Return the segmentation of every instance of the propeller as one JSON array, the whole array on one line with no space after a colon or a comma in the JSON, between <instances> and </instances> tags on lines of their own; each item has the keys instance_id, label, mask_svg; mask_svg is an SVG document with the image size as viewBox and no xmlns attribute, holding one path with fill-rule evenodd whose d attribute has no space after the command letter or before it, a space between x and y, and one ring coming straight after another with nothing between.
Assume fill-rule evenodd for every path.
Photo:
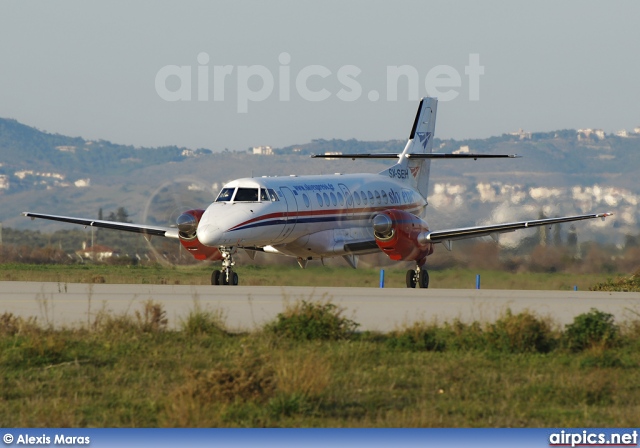
<instances>
[{"instance_id":1,"label":"propeller","mask_svg":"<svg viewBox=\"0 0 640 448\"><path fill-rule=\"evenodd\" d=\"M199 179L182 177L162 184L151 194L146 203L142 218L144 224L177 227L181 233L190 234L194 233L197 225L193 217L184 214L185 211L195 209L205 209L214 200L218 188L217 184L208 184ZM149 250L158 262L167 265L185 264L193 263L193 257L183 251L180 243L176 240L164 238L151 238L147 239Z\"/></svg>"}]
</instances>

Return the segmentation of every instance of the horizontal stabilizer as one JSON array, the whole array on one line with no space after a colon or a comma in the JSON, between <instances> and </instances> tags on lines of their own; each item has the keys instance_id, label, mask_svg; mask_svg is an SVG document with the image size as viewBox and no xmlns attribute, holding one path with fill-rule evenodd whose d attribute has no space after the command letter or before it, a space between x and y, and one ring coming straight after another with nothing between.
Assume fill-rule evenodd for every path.
<instances>
[{"instance_id":1,"label":"horizontal stabilizer","mask_svg":"<svg viewBox=\"0 0 640 448\"><path fill-rule=\"evenodd\" d=\"M472 159L476 160L480 158L518 158L522 157L515 154L480 154L464 153L460 154L440 153L426 153L422 154L406 154L405 157L409 159ZM389 153L362 153L360 154L322 154L312 155L311 158L344 159L397 159L401 157L401 154Z\"/></svg>"}]
</instances>

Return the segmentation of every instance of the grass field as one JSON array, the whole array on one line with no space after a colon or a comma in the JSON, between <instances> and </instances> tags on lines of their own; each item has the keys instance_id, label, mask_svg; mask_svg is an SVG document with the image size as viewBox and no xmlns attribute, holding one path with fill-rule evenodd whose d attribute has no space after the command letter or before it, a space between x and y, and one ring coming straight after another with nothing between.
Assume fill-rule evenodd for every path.
<instances>
[{"instance_id":1,"label":"grass field","mask_svg":"<svg viewBox=\"0 0 640 448\"><path fill-rule=\"evenodd\" d=\"M566 328L528 313L513 316L508 311L494 323L418 322L390 333L358 333L356 324L342 317L336 307L316 303L307 311L295 304L273 322L246 334L228 333L222 311L193 309L175 330L170 330L161 306L150 302L126 315L97 314L93 321L76 328L54 329L6 313L0 316L0 421L4 427L521 427L529 426L570 427L637 426L640 406L640 322L613 323L609 316L594 311ZM158 266L56 265L1 265L0 280L123 283L208 284L211 266L168 268ZM277 266L245 266L238 269L243 283L257 285L378 286L379 270L326 267L297 268ZM514 274L492 271L447 270L431 272L432 287L474 288L476 272L482 274L482 288L539 289L586 289L607 277L560 274ZM404 270L387 270L386 286L404 286Z\"/></svg>"},{"instance_id":2,"label":"grass field","mask_svg":"<svg viewBox=\"0 0 640 448\"><path fill-rule=\"evenodd\" d=\"M0 269L0 281L48 281L78 283L111 283L190 284L195 285L210 284L210 277L213 266L203 264L179 267L149 266L130 266L89 264L81 265L53 265L1 264ZM514 273L499 271L456 269L430 270L430 288L450 288L475 289L477 273L481 275L481 285L482 289L546 290L569 290L576 286L581 290L585 290L597 283L606 281L611 275L552 273ZM296 266L283 266L277 265L267 266L246 265L236 268L242 285L310 286L330 286L379 287L380 269L362 268L311 266L303 270ZM405 269L385 268L385 286L390 287L405 287Z\"/></svg>"},{"instance_id":3,"label":"grass field","mask_svg":"<svg viewBox=\"0 0 640 448\"><path fill-rule=\"evenodd\" d=\"M387 334L353 333L354 324L339 316L339 310L315 305L310 310L285 313L277 321L248 334L228 334L219 313L194 309L178 331L167 331L163 310L149 301L144 308L128 316L99 315L89 328L50 330L7 314L0 316L0 421L4 427L488 427L546 426L551 427L637 427L640 408L640 324L636 322L619 327L602 314L593 314L564 330L532 314L505 315L493 324L418 324Z\"/></svg>"}]
</instances>

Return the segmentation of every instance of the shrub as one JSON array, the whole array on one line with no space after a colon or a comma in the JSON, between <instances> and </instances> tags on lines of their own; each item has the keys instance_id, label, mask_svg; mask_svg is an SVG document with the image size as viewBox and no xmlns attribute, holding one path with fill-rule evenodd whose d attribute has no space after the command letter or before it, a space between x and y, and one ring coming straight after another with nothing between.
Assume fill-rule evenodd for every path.
<instances>
[{"instance_id":1,"label":"shrub","mask_svg":"<svg viewBox=\"0 0 640 448\"><path fill-rule=\"evenodd\" d=\"M399 331L394 331L390 333L386 343L387 347L394 349L400 349L414 351L435 351L439 352L445 350L447 346L446 341L445 332L434 324L430 325L417 322L412 326Z\"/></svg>"},{"instance_id":2,"label":"shrub","mask_svg":"<svg viewBox=\"0 0 640 448\"><path fill-rule=\"evenodd\" d=\"M508 309L505 314L498 319L494 324L489 325L486 332L489 345L492 348L499 351L511 353L530 353L535 352L546 353L552 350L556 344L556 340L552 332L550 323L537 317L529 311L525 311L515 315Z\"/></svg>"},{"instance_id":3,"label":"shrub","mask_svg":"<svg viewBox=\"0 0 640 448\"><path fill-rule=\"evenodd\" d=\"M96 316L92 326L95 331L110 333L156 333L166 331L168 324L168 320L166 317L166 312L161 304L155 302L149 298L144 304L142 312L136 310L134 319L126 313L115 316L104 310L99 311Z\"/></svg>"},{"instance_id":4,"label":"shrub","mask_svg":"<svg viewBox=\"0 0 640 448\"><path fill-rule=\"evenodd\" d=\"M590 348L611 348L618 344L619 340L619 328L614 322L613 315L592 308L589 313L584 313L575 317L573 323L566 325L564 336L564 342L566 347L573 351L581 351Z\"/></svg>"},{"instance_id":5,"label":"shrub","mask_svg":"<svg viewBox=\"0 0 640 448\"><path fill-rule=\"evenodd\" d=\"M324 303L315 303L302 300L297 302L293 306L288 306L283 313L279 313L275 321L266 325L265 330L276 335L296 340L337 340L350 338L356 330L359 324L342 316L343 309L339 308L334 304L328 302Z\"/></svg>"},{"instance_id":6,"label":"shrub","mask_svg":"<svg viewBox=\"0 0 640 448\"><path fill-rule=\"evenodd\" d=\"M166 312L161 304L157 303L150 299L143 303L144 305L143 312L137 311L135 313L139 328L144 332L153 333L166 330L168 324L168 320L166 317Z\"/></svg>"},{"instance_id":7,"label":"shrub","mask_svg":"<svg viewBox=\"0 0 640 448\"><path fill-rule=\"evenodd\" d=\"M456 350L482 350L486 348L487 344L486 334L479 323L475 321L470 324L467 324L457 319L450 323L445 323L444 330L447 343L447 347Z\"/></svg>"},{"instance_id":8,"label":"shrub","mask_svg":"<svg viewBox=\"0 0 640 448\"><path fill-rule=\"evenodd\" d=\"M16 316L9 312L4 312L0 317L0 336L12 336L21 333L27 333L40 330L36 323L36 318L30 317L26 319Z\"/></svg>"},{"instance_id":9,"label":"shrub","mask_svg":"<svg viewBox=\"0 0 640 448\"><path fill-rule=\"evenodd\" d=\"M599 283L589 288L591 291L609 291L632 292L640 292L640 267L634 274L629 277L618 277L614 279L609 278L606 282Z\"/></svg>"},{"instance_id":10,"label":"shrub","mask_svg":"<svg viewBox=\"0 0 640 448\"><path fill-rule=\"evenodd\" d=\"M202 310L197 308L197 309L191 311L186 320L182 321L181 326L183 331L189 336L208 335L226 335L227 333L225 326L223 312L219 310L215 312Z\"/></svg>"}]
</instances>

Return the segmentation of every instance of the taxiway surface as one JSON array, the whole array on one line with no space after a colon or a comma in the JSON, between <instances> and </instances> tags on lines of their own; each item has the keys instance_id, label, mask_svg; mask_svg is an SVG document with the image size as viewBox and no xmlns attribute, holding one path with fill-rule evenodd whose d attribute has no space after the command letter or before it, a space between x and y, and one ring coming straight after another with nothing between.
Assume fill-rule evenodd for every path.
<instances>
[{"instance_id":1,"label":"taxiway surface","mask_svg":"<svg viewBox=\"0 0 640 448\"><path fill-rule=\"evenodd\" d=\"M344 315L360 324L360 330L387 331L418 321L451 321L457 318L465 322L475 321L493 322L509 308L515 313L528 309L541 316L549 316L556 322L563 325L572 322L574 317L593 308L613 314L617 322L640 317L640 293L573 291L498 290L369 288L230 286L144 285L120 284L86 284L43 282L0 282L0 314L6 312L25 317L35 316L40 324L58 327L90 324L101 309L115 314L132 313L143 308L143 303L150 299L163 305L171 327L177 327L197 305L206 310L223 310L229 330L252 330L273 319L290 303L300 300L328 300L345 309Z\"/></svg>"}]
</instances>

